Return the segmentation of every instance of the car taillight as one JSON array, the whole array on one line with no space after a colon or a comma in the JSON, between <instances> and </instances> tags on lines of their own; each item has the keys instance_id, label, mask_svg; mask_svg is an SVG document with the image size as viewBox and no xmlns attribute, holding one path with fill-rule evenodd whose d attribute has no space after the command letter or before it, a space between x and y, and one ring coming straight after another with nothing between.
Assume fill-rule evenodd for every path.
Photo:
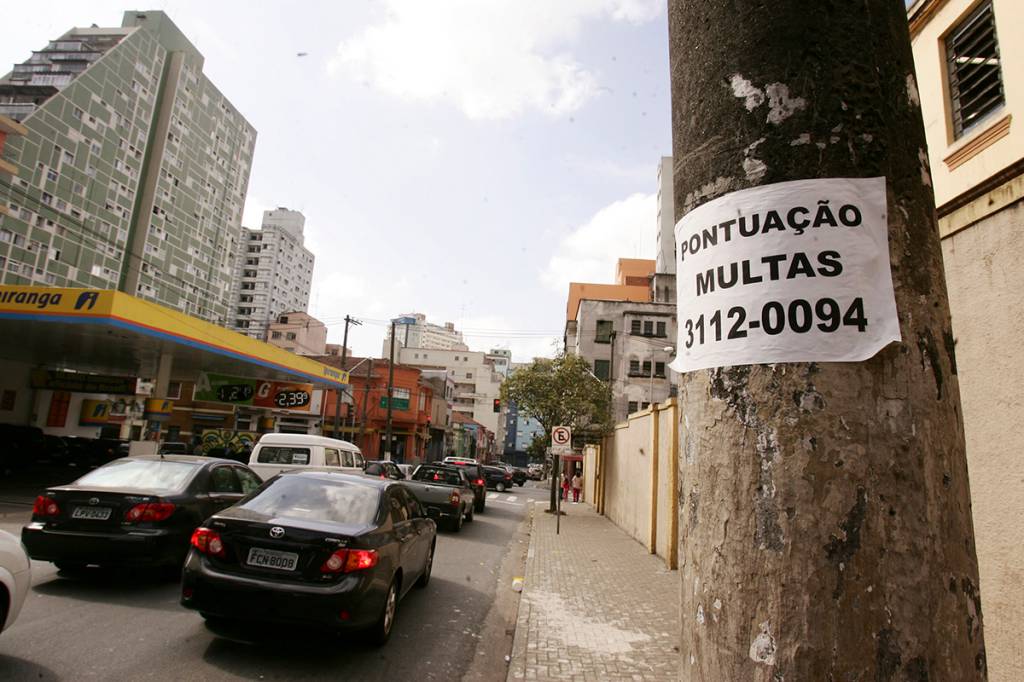
<instances>
[{"instance_id":1,"label":"car taillight","mask_svg":"<svg viewBox=\"0 0 1024 682\"><path fill-rule=\"evenodd\" d=\"M378 562L378 553L374 550L362 550L340 549L331 554L321 567L321 573L329 574L348 573L373 568Z\"/></svg>"},{"instance_id":2,"label":"car taillight","mask_svg":"<svg viewBox=\"0 0 1024 682\"><path fill-rule=\"evenodd\" d=\"M452 506L456 506L460 504L461 498L460 494L454 491L450 494L449 501Z\"/></svg>"},{"instance_id":3,"label":"car taillight","mask_svg":"<svg viewBox=\"0 0 1024 682\"><path fill-rule=\"evenodd\" d=\"M55 500L45 496L38 496L35 501L33 507L33 515L38 516L56 516L60 514L60 510Z\"/></svg>"},{"instance_id":4,"label":"car taillight","mask_svg":"<svg viewBox=\"0 0 1024 682\"><path fill-rule=\"evenodd\" d=\"M175 509L175 505L170 503L142 503L134 506L125 513L125 521L130 522L138 522L161 521L165 520L171 516Z\"/></svg>"},{"instance_id":5,"label":"car taillight","mask_svg":"<svg viewBox=\"0 0 1024 682\"><path fill-rule=\"evenodd\" d=\"M224 545L219 533L210 529L203 527L199 527L194 532L191 539L191 545L204 554L221 557L226 556Z\"/></svg>"},{"instance_id":6,"label":"car taillight","mask_svg":"<svg viewBox=\"0 0 1024 682\"><path fill-rule=\"evenodd\" d=\"M481 486L485 485L485 483L484 479L477 479L475 483L477 486Z\"/></svg>"},{"instance_id":7,"label":"car taillight","mask_svg":"<svg viewBox=\"0 0 1024 682\"><path fill-rule=\"evenodd\" d=\"M510 474L506 474L505 476L505 480L510 480L512 479L512 475Z\"/></svg>"}]
</instances>

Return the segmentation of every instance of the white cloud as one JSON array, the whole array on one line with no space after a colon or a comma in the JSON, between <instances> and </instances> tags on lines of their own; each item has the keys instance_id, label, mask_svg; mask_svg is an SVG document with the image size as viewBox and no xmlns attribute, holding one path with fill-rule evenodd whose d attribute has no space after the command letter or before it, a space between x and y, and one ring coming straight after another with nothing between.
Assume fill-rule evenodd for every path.
<instances>
[{"instance_id":1,"label":"white cloud","mask_svg":"<svg viewBox=\"0 0 1024 682\"><path fill-rule=\"evenodd\" d=\"M620 258L655 258L656 195L638 193L602 208L588 221L563 238L541 274L541 281L552 291L565 295L570 281L606 283L614 283L615 262Z\"/></svg>"},{"instance_id":2,"label":"white cloud","mask_svg":"<svg viewBox=\"0 0 1024 682\"><path fill-rule=\"evenodd\" d=\"M664 6L660 0L433 0L386 0L388 18L382 23L368 28L353 38L342 42L327 67L332 74L342 74L401 98L428 101L450 97L469 119L507 119L531 109L554 116L576 111L599 92L599 76L578 62L566 48L579 34L583 22L605 20L640 24L658 17Z\"/></svg>"}]
</instances>

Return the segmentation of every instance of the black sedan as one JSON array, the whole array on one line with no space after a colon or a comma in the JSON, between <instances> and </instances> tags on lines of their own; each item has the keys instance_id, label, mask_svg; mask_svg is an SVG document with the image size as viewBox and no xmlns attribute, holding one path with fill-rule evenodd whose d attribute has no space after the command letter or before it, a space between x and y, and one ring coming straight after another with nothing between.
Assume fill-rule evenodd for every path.
<instances>
[{"instance_id":1,"label":"black sedan","mask_svg":"<svg viewBox=\"0 0 1024 682\"><path fill-rule=\"evenodd\" d=\"M22 541L31 559L55 562L59 569L70 570L90 565L113 566L164 566L179 569L186 556L193 531L208 516L238 501L261 485L260 479L245 466L231 461L191 456L145 456L117 459L88 473L71 484L50 488L36 499L31 522L22 530Z\"/></svg>"},{"instance_id":2,"label":"black sedan","mask_svg":"<svg viewBox=\"0 0 1024 682\"><path fill-rule=\"evenodd\" d=\"M513 475L509 470L503 467L493 466L484 466L483 468L485 475L486 487L495 489L499 492L503 492L513 487Z\"/></svg>"},{"instance_id":3,"label":"black sedan","mask_svg":"<svg viewBox=\"0 0 1024 682\"><path fill-rule=\"evenodd\" d=\"M427 517L413 493L402 483L377 478L322 471L287 472L270 480L255 494L235 506L211 517L195 533L183 573L181 603L209 620L251 620L325 627L334 630L365 630L373 644L382 645L390 635L398 602L414 586L425 587L430 579L436 539L436 524Z\"/></svg>"}]
</instances>

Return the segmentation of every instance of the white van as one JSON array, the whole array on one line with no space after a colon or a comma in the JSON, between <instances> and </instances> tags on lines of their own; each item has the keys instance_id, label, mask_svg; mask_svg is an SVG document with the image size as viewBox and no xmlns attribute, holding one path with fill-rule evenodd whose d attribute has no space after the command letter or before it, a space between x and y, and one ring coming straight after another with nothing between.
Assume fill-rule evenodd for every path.
<instances>
[{"instance_id":1,"label":"white van","mask_svg":"<svg viewBox=\"0 0 1024 682\"><path fill-rule=\"evenodd\" d=\"M284 471L299 469L324 469L346 473L359 474L363 473L364 460L359 448L350 442L315 435L297 434L269 433L263 435L256 444L250 456L249 467L265 481Z\"/></svg>"}]
</instances>

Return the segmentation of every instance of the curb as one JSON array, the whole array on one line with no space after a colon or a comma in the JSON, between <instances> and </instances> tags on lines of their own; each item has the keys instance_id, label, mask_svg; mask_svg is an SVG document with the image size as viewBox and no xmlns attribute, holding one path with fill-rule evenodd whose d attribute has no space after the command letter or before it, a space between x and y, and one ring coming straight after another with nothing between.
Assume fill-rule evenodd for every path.
<instances>
[{"instance_id":1,"label":"curb","mask_svg":"<svg viewBox=\"0 0 1024 682\"><path fill-rule=\"evenodd\" d=\"M530 540L527 552L525 569L523 573L524 580L523 587L518 604L515 632L510 660L506 677L506 681L524 679L526 654L529 635L529 626L531 607L531 601L527 598L534 570L536 536L534 532L535 528L535 518L536 502L531 499L529 507L529 528Z\"/></svg>"}]
</instances>

